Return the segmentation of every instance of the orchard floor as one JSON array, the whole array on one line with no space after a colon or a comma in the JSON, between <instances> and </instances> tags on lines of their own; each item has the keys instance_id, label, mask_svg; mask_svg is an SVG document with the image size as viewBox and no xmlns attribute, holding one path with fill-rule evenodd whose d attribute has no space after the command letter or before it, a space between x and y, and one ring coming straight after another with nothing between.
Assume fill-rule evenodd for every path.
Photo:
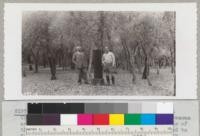
<instances>
[{"instance_id":1,"label":"orchard floor","mask_svg":"<svg viewBox=\"0 0 200 136\"><path fill-rule=\"evenodd\" d=\"M60 69L57 70L57 80L50 80L50 73L48 68L44 69L45 68L40 68L38 73L34 73L31 71L26 71L26 77L22 77L22 91L24 95L80 95L89 95L93 96L98 95L110 95L123 96L121 95L130 96L174 96L174 75L170 73L170 68L166 68L160 69L160 73L158 76L155 69L151 69L149 77L153 86L149 86L146 80L141 79L142 74L137 74L137 79L135 84L132 83L132 77L130 73L123 71L119 71L115 74L116 80L116 84L111 86L103 85L96 85L96 86L89 84L83 84L79 85L77 82L78 74L77 76L77 71L68 70L64 71Z\"/></svg>"}]
</instances>

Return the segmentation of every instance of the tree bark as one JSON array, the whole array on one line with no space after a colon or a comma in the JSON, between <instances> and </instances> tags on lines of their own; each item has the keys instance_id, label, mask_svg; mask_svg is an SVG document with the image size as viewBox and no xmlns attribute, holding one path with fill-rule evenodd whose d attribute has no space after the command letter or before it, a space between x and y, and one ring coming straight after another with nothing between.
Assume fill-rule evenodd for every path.
<instances>
[{"instance_id":1,"label":"tree bark","mask_svg":"<svg viewBox=\"0 0 200 136\"><path fill-rule=\"evenodd\" d=\"M125 65L126 68L125 69L129 71L131 71L131 70L130 66L131 68L130 60L130 54L127 48L126 42L123 38L122 41L122 46L123 48L126 61L125 60L126 64L125 63L126 67Z\"/></svg>"},{"instance_id":2,"label":"tree bark","mask_svg":"<svg viewBox=\"0 0 200 136\"><path fill-rule=\"evenodd\" d=\"M71 70L74 70L75 69L75 65L72 61L73 52L71 52L73 51L69 52L69 59L67 59L71 62L70 63Z\"/></svg>"},{"instance_id":3,"label":"tree bark","mask_svg":"<svg viewBox=\"0 0 200 136\"><path fill-rule=\"evenodd\" d=\"M53 57L49 57L49 62L51 75L51 80L56 80L56 59Z\"/></svg>"},{"instance_id":4,"label":"tree bark","mask_svg":"<svg viewBox=\"0 0 200 136\"><path fill-rule=\"evenodd\" d=\"M142 64L141 57L138 55L137 54L135 59L137 66L139 75L140 74L142 73L142 69L141 62Z\"/></svg>"},{"instance_id":5,"label":"tree bark","mask_svg":"<svg viewBox=\"0 0 200 136\"><path fill-rule=\"evenodd\" d=\"M149 73L147 72L149 71L148 68L149 70L148 61L147 55L145 58L145 66L144 67L142 79L147 79Z\"/></svg>"},{"instance_id":6,"label":"tree bark","mask_svg":"<svg viewBox=\"0 0 200 136\"><path fill-rule=\"evenodd\" d=\"M32 64L29 64L29 70L32 71L33 69Z\"/></svg>"},{"instance_id":7,"label":"tree bark","mask_svg":"<svg viewBox=\"0 0 200 136\"><path fill-rule=\"evenodd\" d=\"M38 60L35 60L35 71L33 72L38 73Z\"/></svg>"},{"instance_id":8,"label":"tree bark","mask_svg":"<svg viewBox=\"0 0 200 136\"><path fill-rule=\"evenodd\" d=\"M93 50L93 57L92 61L93 59L94 74L93 84L95 85L98 84L104 84L103 76L103 72L102 59L102 51L99 49L95 49L97 50Z\"/></svg>"},{"instance_id":9,"label":"tree bark","mask_svg":"<svg viewBox=\"0 0 200 136\"><path fill-rule=\"evenodd\" d=\"M39 63L38 65L39 61L39 53L37 53L34 57L35 69L35 71L33 72L38 73L38 67Z\"/></svg>"},{"instance_id":10,"label":"tree bark","mask_svg":"<svg viewBox=\"0 0 200 136\"><path fill-rule=\"evenodd\" d=\"M28 61L29 67L29 71L32 71L33 70L32 63L31 55L28 55Z\"/></svg>"},{"instance_id":11,"label":"tree bark","mask_svg":"<svg viewBox=\"0 0 200 136\"><path fill-rule=\"evenodd\" d=\"M149 78L149 69L148 58L146 55L145 61L145 65L143 73L142 79L146 79L148 83L149 86L152 86L152 84Z\"/></svg>"},{"instance_id":12,"label":"tree bark","mask_svg":"<svg viewBox=\"0 0 200 136\"><path fill-rule=\"evenodd\" d=\"M68 48L65 48L64 51L62 63L63 65L63 70L66 70L67 68L67 62L68 52Z\"/></svg>"},{"instance_id":13,"label":"tree bark","mask_svg":"<svg viewBox=\"0 0 200 136\"><path fill-rule=\"evenodd\" d=\"M58 66L61 67L62 67L62 57L60 53L58 60Z\"/></svg>"},{"instance_id":14,"label":"tree bark","mask_svg":"<svg viewBox=\"0 0 200 136\"><path fill-rule=\"evenodd\" d=\"M152 86L152 84L149 78L149 73L150 69L149 66L149 62L148 58L149 60L148 56L145 56L145 64L143 72L142 79L146 79L148 83L149 86Z\"/></svg>"},{"instance_id":15,"label":"tree bark","mask_svg":"<svg viewBox=\"0 0 200 136\"><path fill-rule=\"evenodd\" d=\"M44 69L45 67L46 69L47 62L46 61L46 57L43 53L42 60Z\"/></svg>"},{"instance_id":16,"label":"tree bark","mask_svg":"<svg viewBox=\"0 0 200 136\"><path fill-rule=\"evenodd\" d=\"M104 16L104 12L102 11L100 11L99 17L98 32L98 42L97 49L93 50L93 57L92 61L93 59L94 72L94 76L93 83L94 85L99 84L104 84L103 73L102 59L102 55L103 51L102 51L104 44L104 22L105 24Z\"/></svg>"},{"instance_id":17,"label":"tree bark","mask_svg":"<svg viewBox=\"0 0 200 136\"><path fill-rule=\"evenodd\" d=\"M135 85L136 81L135 68L135 66L134 68L135 58L134 57L130 57L133 59L129 60L132 62L131 67L132 79L132 81Z\"/></svg>"},{"instance_id":18,"label":"tree bark","mask_svg":"<svg viewBox=\"0 0 200 136\"><path fill-rule=\"evenodd\" d=\"M129 71L131 72L132 76L132 81L135 85L136 81L135 66L135 55L137 51L136 50L133 52L132 53L130 48L128 48L128 47L125 40L123 38L122 43L123 47L125 51L127 54L126 55L127 59L127 63L129 67Z\"/></svg>"},{"instance_id":19,"label":"tree bark","mask_svg":"<svg viewBox=\"0 0 200 136\"><path fill-rule=\"evenodd\" d=\"M33 50L32 48L31 51L33 58L35 66L34 73L38 73L38 67L39 63L38 65L39 59L39 50L35 50L37 51L35 53Z\"/></svg>"},{"instance_id":20,"label":"tree bark","mask_svg":"<svg viewBox=\"0 0 200 136\"><path fill-rule=\"evenodd\" d=\"M35 63L35 73L38 73L39 60L39 49L34 57Z\"/></svg>"},{"instance_id":21,"label":"tree bark","mask_svg":"<svg viewBox=\"0 0 200 136\"><path fill-rule=\"evenodd\" d=\"M159 65L156 66L157 71L157 75L159 75L160 71L159 69Z\"/></svg>"},{"instance_id":22,"label":"tree bark","mask_svg":"<svg viewBox=\"0 0 200 136\"><path fill-rule=\"evenodd\" d=\"M91 70L92 66L92 61L93 51L93 47L90 48L89 61L88 69L87 76L89 77L87 77L90 82L92 78Z\"/></svg>"},{"instance_id":23,"label":"tree bark","mask_svg":"<svg viewBox=\"0 0 200 136\"><path fill-rule=\"evenodd\" d=\"M153 59L154 63L153 61L155 68L156 66L157 75L159 75L160 71L160 57L156 57Z\"/></svg>"}]
</instances>

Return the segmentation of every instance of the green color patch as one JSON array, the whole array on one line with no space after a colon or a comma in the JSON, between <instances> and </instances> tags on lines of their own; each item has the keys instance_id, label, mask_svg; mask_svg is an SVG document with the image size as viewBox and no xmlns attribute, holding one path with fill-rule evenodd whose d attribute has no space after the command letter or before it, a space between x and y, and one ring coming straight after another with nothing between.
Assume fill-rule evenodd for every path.
<instances>
[{"instance_id":1,"label":"green color patch","mask_svg":"<svg viewBox=\"0 0 200 136\"><path fill-rule=\"evenodd\" d=\"M140 125L141 123L141 114L125 114L124 118L125 116L125 120L124 124L127 125Z\"/></svg>"}]
</instances>

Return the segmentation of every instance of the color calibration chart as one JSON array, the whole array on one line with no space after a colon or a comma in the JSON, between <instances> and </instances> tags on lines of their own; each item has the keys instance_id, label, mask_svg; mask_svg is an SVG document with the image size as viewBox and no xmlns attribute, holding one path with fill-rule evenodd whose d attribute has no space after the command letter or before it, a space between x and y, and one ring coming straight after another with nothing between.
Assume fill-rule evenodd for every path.
<instances>
[{"instance_id":1,"label":"color calibration chart","mask_svg":"<svg viewBox=\"0 0 200 136\"><path fill-rule=\"evenodd\" d=\"M2 108L3 110L2 114L3 130L3 136L73 136L195 136L199 135L198 128L199 128L198 117L199 114L198 109L198 102L194 101L172 101L174 102L168 101L136 101L129 103L56 103L40 103L42 102L37 103L21 101L17 102L13 101L3 102Z\"/></svg>"},{"instance_id":2,"label":"color calibration chart","mask_svg":"<svg viewBox=\"0 0 200 136\"><path fill-rule=\"evenodd\" d=\"M48 135L57 136L71 135L74 136L123 136L121 135L128 136L173 136L174 115L173 110L173 103L169 102L156 102L151 103L27 103L27 112L25 115L25 119L24 136L50 136Z\"/></svg>"},{"instance_id":3,"label":"color calibration chart","mask_svg":"<svg viewBox=\"0 0 200 136\"><path fill-rule=\"evenodd\" d=\"M77 126L88 125L105 125L109 126L130 125L173 125L174 121L173 108L173 103L155 103L146 105L142 105L134 103L38 103L36 104L28 103L28 113L26 118L27 120L27 125L56 125L60 126L71 125Z\"/></svg>"},{"instance_id":4,"label":"color calibration chart","mask_svg":"<svg viewBox=\"0 0 200 136\"><path fill-rule=\"evenodd\" d=\"M52 135L57 136L70 135L79 136L83 135L88 136L93 136L97 135L104 136L119 136L123 135L128 136L173 136L173 128L174 120L173 107L173 103L163 103L160 102L156 103L150 103L146 104L136 103L38 103L36 104L32 103L28 103L28 113L26 116L26 136L45 136Z\"/></svg>"}]
</instances>

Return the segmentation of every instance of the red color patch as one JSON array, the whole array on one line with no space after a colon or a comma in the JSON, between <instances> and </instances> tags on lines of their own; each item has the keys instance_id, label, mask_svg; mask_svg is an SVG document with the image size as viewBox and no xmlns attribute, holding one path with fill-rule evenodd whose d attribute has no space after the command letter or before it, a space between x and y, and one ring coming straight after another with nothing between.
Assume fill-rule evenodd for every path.
<instances>
[{"instance_id":1,"label":"red color patch","mask_svg":"<svg viewBox=\"0 0 200 136\"><path fill-rule=\"evenodd\" d=\"M109 114L94 114L93 117L93 125L109 125Z\"/></svg>"}]
</instances>

